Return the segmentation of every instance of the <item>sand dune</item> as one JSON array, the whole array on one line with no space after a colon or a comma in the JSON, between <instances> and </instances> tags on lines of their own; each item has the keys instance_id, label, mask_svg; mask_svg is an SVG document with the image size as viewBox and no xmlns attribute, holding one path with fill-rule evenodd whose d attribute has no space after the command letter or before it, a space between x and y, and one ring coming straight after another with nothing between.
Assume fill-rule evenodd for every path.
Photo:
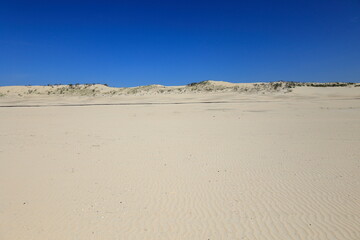
<instances>
[{"instance_id":1,"label":"sand dune","mask_svg":"<svg viewBox=\"0 0 360 240\"><path fill-rule=\"evenodd\" d=\"M315 88L316 87L324 88L329 87L338 87L355 88L360 87L360 83L343 83L339 82L329 83L313 83L291 82L285 82L249 83L232 83L221 81L208 80L208 81L197 82L182 86L171 86L153 85L123 88L108 87L107 85L97 84L79 84L59 85L37 86L14 86L0 87L0 97L8 96L11 97L28 97L51 96L87 96L91 97L98 96L125 96L134 95L138 96L145 95L187 94L198 93L228 93L257 94L282 93L288 93L292 92L294 88L309 87Z\"/></svg>"},{"instance_id":2,"label":"sand dune","mask_svg":"<svg viewBox=\"0 0 360 240\"><path fill-rule=\"evenodd\" d=\"M158 86L134 93L124 94L105 94L111 91L105 86L89 86L87 91L100 90L95 95L67 93L46 94L49 87L37 87L36 93L23 94L29 87L1 87L0 104L0 239L232 239L360 239L360 89L356 84L339 87L300 86L288 87L283 84L275 89L269 85L246 85L247 91L220 89L224 86L233 88L239 85L212 82L201 85L185 86L182 94L177 90L159 93L159 89L178 88Z\"/></svg>"}]
</instances>

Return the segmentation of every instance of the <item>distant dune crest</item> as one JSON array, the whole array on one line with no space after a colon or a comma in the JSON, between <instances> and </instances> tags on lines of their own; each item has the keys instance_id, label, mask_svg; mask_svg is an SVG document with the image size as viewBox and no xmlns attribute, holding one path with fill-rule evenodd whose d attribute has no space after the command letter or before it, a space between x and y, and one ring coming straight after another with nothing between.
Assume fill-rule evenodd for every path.
<instances>
[{"instance_id":1,"label":"distant dune crest","mask_svg":"<svg viewBox=\"0 0 360 240\"><path fill-rule=\"evenodd\" d=\"M221 81L207 80L208 81L196 82L181 86L165 86L156 84L136 87L120 88L110 87L105 84L74 84L62 85L32 86L12 86L0 87L0 97L9 96L16 96L20 97L24 96L51 95L59 96L63 95L72 96L108 96L131 95L145 95L168 94L204 93L223 92L234 92L251 94L258 93L266 94L277 93L287 93L292 92L292 89L298 87L360 87L360 83L336 82L325 83L309 82L288 82L284 81L252 83L233 83Z\"/></svg>"}]
</instances>

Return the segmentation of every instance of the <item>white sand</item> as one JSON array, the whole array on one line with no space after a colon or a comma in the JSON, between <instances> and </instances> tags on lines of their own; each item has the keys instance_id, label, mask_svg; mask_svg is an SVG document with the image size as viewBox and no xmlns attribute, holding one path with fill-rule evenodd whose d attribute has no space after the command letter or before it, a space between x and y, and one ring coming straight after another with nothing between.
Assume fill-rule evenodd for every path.
<instances>
[{"instance_id":1,"label":"white sand","mask_svg":"<svg viewBox=\"0 0 360 240\"><path fill-rule=\"evenodd\" d=\"M28 98L0 97L0 106L39 105L43 107L0 107L0 239L52 240L125 239L295 239L353 239L360 240L360 88L319 88L301 87L288 94L243 95L234 93L132 96L106 98L33 96ZM128 105L54 106L50 105L90 103L133 104ZM148 105L142 103L162 103Z\"/></svg>"}]
</instances>

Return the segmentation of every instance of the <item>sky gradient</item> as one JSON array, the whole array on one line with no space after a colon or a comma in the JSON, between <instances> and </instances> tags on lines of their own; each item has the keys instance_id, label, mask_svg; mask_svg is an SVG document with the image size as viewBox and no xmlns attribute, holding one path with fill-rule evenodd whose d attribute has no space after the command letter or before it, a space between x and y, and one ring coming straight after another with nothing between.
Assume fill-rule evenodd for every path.
<instances>
[{"instance_id":1,"label":"sky gradient","mask_svg":"<svg viewBox=\"0 0 360 240\"><path fill-rule=\"evenodd\" d=\"M234 82L284 81L316 81L320 82L337 81L360 82L360 0L351 0L273 1L269 0L235 1L186 1L56 1L32 1L0 0L0 85L42 85L60 83L105 83L111 86L124 87L153 84L180 85L209 79Z\"/></svg>"}]
</instances>

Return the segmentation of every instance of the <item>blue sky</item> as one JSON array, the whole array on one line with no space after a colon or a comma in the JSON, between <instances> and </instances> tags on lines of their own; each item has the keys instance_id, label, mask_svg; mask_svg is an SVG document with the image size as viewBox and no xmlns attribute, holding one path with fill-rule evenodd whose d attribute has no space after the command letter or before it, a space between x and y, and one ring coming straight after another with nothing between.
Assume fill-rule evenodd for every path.
<instances>
[{"instance_id":1,"label":"blue sky","mask_svg":"<svg viewBox=\"0 0 360 240\"><path fill-rule=\"evenodd\" d=\"M274 81L278 80L295 81L343 81L360 82L360 0L325 0L291 1L287 0L217 1L199 1L195 0L167 1L75 1L35 1L0 0L0 85L42 85L58 83L106 83L112 86L132 86L152 84L177 85L210 79L234 82Z\"/></svg>"}]
</instances>

